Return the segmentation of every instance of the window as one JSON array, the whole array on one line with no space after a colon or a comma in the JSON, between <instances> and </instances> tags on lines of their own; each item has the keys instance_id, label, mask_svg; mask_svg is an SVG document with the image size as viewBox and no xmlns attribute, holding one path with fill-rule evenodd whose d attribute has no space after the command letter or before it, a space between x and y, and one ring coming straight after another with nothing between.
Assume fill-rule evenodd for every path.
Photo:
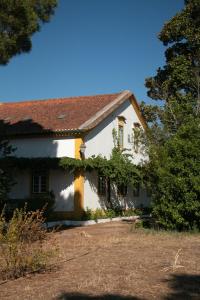
<instances>
[{"instance_id":1,"label":"window","mask_svg":"<svg viewBox=\"0 0 200 300\"><path fill-rule=\"evenodd\" d=\"M136 128L140 128L141 127L140 123L136 122L133 123L135 129Z\"/></svg>"},{"instance_id":2,"label":"window","mask_svg":"<svg viewBox=\"0 0 200 300\"><path fill-rule=\"evenodd\" d=\"M99 175L98 180L98 194L101 195L106 195L106 177L104 176Z\"/></svg>"},{"instance_id":3,"label":"window","mask_svg":"<svg viewBox=\"0 0 200 300\"><path fill-rule=\"evenodd\" d=\"M124 135L124 127L120 125L119 124L118 133L118 138L119 148L122 149L123 149L123 145Z\"/></svg>"},{"instance_id":4,"label":"window","mask_svg":"<svg viewBox=\"0 0 200 300\"><path fill-rule=\"evenodd\" d=\"M117 187L118 191L118 195L125 196L127 195L127 185L123 184L122 184Z\"/></svg>"},{"instance_id":5,"label":"window","mask_svg":"<svg viewBox=\"0 0 200 300\"><path fill-rule=\"evenodd\" d=\"M119 116L118 119L118 147L121 149L123 149L124 145L124 128L125 120L126 120L123 116Z\"/></svg>"},{"instance_id":6,"label":"window","mask_svg":"<svg viewBox=\"0 0 200 300\"><path fill-rule=\"evenodd\" d=\"M47 182L48 184L47 172L34 172L34 174L32 176L32 193L43 193L47 192Z\"/></svg>"},{"instance_id":7,"label":"window","mask_svg":"<svg viewBox=\"0 0 200 300\"><path fill-rule=\"evenodd\" d=\"M133 191L133 196L135 197L139 197L140 191L140 185L138 182L135 186L135 187Z\"/></svg>"},{"instance_id":8,"label":"window","mask_svg":"<svg viewBox=\"0 0 200 300\"><path fill-rule=\"evenodd\" d=\"M150 188L150 186L149 188L147 185L146 190L147 197L151 197L152 196L152 192Z\"/></svg>"}]
</instances>

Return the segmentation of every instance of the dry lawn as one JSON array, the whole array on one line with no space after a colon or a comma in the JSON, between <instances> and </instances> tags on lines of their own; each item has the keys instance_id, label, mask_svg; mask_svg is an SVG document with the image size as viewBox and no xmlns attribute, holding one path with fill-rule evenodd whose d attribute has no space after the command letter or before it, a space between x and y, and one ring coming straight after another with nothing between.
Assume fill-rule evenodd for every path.
<instances>
[{"instance_id":1,"label":"dry lawn","mask_svg":"<svg viewBox=\"0 0 200 300\"><path fill-rule=\"evenodd\" d=\"M40 274L30 275L24 278L0 283L0 299L39 299L68 299L72 300L79 299L110 299L119 300L161 299L165 300L170 299L200 299L200 235L196 234L161 233L149 232L139 229L131 231L131 224L124 222L112 222L114 223L98 224L93 226L73 228L54 233L54 238L56 237L61 252L54 262L52 269L47 272Z\"/></svg>"}]
</instances>

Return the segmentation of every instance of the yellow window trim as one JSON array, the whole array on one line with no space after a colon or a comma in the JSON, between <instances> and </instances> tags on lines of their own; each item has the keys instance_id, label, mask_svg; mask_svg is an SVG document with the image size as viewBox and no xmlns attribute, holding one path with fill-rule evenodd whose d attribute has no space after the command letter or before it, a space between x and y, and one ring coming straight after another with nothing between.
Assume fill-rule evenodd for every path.
<instances>
[{"instance_id":1,"label":"yellow window trim","mask_svg":"<svg viewBox=\"0 0 200 300\"><path fill-rule=\"evenodd\" d=\"M118 125L120 126L124 126L126 119L126 118L122 116L118 116Z\"/></svg>"}]
</instances>

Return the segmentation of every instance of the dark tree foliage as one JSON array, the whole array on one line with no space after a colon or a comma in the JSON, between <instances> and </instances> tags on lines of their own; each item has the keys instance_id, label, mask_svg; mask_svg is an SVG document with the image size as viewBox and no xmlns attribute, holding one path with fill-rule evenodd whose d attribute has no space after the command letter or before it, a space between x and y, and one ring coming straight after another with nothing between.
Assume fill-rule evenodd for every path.
<instances>
[{"instance_id":1,"label":"dark tree foliage","mask_svg":"<svg viewBox=\"0 0 200 300\"><path fill-rule=\"evenodd\" d=\"M0 0L0 65L6 65L10 60L15 55L30 51L32 46L31 40L31 36L41 28L41 24L50 20L51 15L52 15L57 4L57 0ZM8 162L5 166L0 168L0 210L7 201L8 194L13 183L11 172L12 166ZM5 157L12 153L14 149L9 144L5 132L5 123L0 119L0 158Z\"/></svg>"},{"instance_id":2,"label":"dark tree foliage","mask_svg":"<svg viewBox=\"0 0 200 300\"><path fill-rule=\"evenodd\" d=\"M158 149L152 147L151 151L155 149L155 153L151 155L151 159L146 170L149 176L151 182L154 202L153 209L154 214L162 226L168 229L189 230L196 228L200 228L200 131L195 119L191 122L181 126L175 134L162 145L158 145Z\"/></svg>"},{"instance_id":3,"label":"dark tree foliage","mask_svg":"<svg viewBox=\"0 0 200 300\"><path fill-rule=\"evenodd\" d=\"M156 76L146 79L146 86L148 89L148 96L157 101L161 100L154 106L142 104L142 110L149 123L148 138L147 142L150 160L149 164L146 167L146 174L151 185L153 202L153 212L162 226L169 229L193 229L197 227L200 229L200 189L200 132L200 0L189 0L185 2L185 6L182 11L178 13L168 22L164 26L158 37L167 48L165 52L166 62L165 66L157 70Z\"/></svg>"},{"instance_id":4,"label":"dark tree foliage","mask_svg":"<svg viewBox=\"0 0 200 300\"><path fill-rule=\"evenodd\" d=\"M0 166L0 211L1 211L7 201L8 194L13 183L13 181L11 175L12 164L9 163L9 162L4 166ZM3 133L5 129L5 125L4 122L0 121L0 158L4 158L6 157L13 152L14 149L9 144L7 140L5 140Z\"/></svg>"},{"instance_id":5,"label":"dark tree foliage","mask_svg":"<svg viewBox=\"0 0 200 300\"><path fill-rule=\"evenodd\" d=\"M57 0L0 0L0 64L4 65L8 63L11 58L16 55L21 53L30 51L32 46L31 40L31 36L36 32L40 30L42 23L49 21L51 16L54 12L54 10L57 4Z\"/></svg>"}]
</instances>

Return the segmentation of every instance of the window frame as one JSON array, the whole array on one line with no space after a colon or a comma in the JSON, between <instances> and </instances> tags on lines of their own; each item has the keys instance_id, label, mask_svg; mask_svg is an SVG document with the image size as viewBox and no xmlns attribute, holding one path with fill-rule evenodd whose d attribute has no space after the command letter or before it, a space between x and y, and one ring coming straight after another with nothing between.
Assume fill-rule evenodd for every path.
<instances>
[{"instance_id":1,"label":"window frame","mask_svg":"<svg viewBox=\"0 0 200 300\"><path fill-rule=\"evenodd\" d=\"M31 177L31 194L44 194L48 192L49 190L49 173L47 171L43 170L36 170L32 172ZM38 189L36 187L35 189L35 177L38 177L38 183L37 182L36 184L38 184ZM41 181L43 180L42 177L46 178L45 179L45 183ZM45 185L45 188L43 189L42 185Z\"/></svg>"},{"instance_id":2,"label":"window frame","mask_svg":"<svg viewBox=\"0 0 200 300\"><path fill-rule=\"evenodd\" d=\"M151 191L150 187L146 186L146 194L148 198L151 198L152 196L152 189Z\"/></svg>"},{"instance_id":3,"label":"window frame","mask_svg":"<svg viewBox=\"0 0 200 300\"><path fill-rule=\"evenodd\" d=\"M107 182L106 177L100 174L98 174L98 195L102 196L106 196L107 186Z\"/></svg>"},{"instance_id":4,"label":"window frame","mask_svg":"<svg viewBox=\"0 0 200 300\"><path fill-rule=\"evenodd\" d=\"M117 192L119 196L121 196L126 197L128 193L128 189L127 185L123 184L119 185L117 187Z\"/></svg>"},{"instance_id":5,"label":"window frame","mask_svg":"<svg viewBox=\"0 0 200 300\"><path fill-rule=\"evenodd\" d=\"M120 149L123 149L124 145L124 126L123 126L119 124L118 127L118 145Z\"/></svg>"},{"instance_id":6,"label":"window frame","mask_svg":"<svg viewBox=\"0 0 200 300\"><path fill-rule=\"evenodd\" d=\"M133 190L133 196L135 197L139 197L140 195L140 183L137 183L137 184Z\"/></svg>"},{"instance_id":7,"label":"window frame","mask_svg":"<svg viewBox=\"0 0 200 300\"><path fill-rule=\"evenodd\" d=\"M126 121L125 117L121 116L118 116L118 146L121 151L124 147L124 129L125 119Z\"/></svg>"}]
</instances>

